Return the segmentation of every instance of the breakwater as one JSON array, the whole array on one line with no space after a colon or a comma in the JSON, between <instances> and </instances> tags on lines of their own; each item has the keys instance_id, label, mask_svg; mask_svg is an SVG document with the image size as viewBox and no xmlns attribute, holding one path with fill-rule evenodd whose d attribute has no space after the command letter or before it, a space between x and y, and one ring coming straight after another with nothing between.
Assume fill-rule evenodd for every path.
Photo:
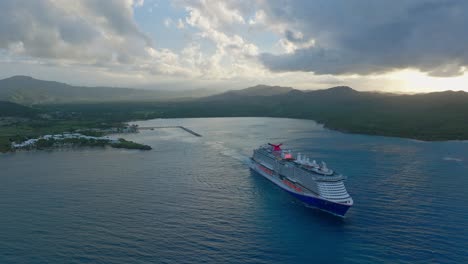
<instances>
[{"instance_id":1,"label":"breakwater","mask_svg":"<svg viewBox=\"0 0 468 264\"><path fill-rule=\"evenodd\" d=\"M178 128L183 130L193 135L198 137L202 137L202 135L198 133L197 133L190 129L183 126L155 126L153 127L138 127L139 130L149 130L165 128Z\"/></svg>"}]
</instances>

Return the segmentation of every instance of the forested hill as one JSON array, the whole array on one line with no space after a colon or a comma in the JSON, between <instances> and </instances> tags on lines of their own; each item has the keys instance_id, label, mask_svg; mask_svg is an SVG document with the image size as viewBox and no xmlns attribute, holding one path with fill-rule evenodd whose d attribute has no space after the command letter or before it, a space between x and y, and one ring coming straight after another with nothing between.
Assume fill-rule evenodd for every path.
<instances>
[{"instance_id":1,"label":"forested hill","mask_svg":"<svg viewBox=\"0 0 468 264\"><path fill-rule=\"evenodd\" d=\"M386 94L371 92L359 92L348 87L341 86L323 90L309 91L292 90L286 93L270 96L233 96L229 100L223 99L210 101L200 100L172 105L169 109L165 109L164 117L236 116L262 116L313 119L329 128L347 132L404 137L429 140L468 139L468 93L450 91L433 93L409 95Z\"/></svg>"},{"instance_id":2,"label":"forested hill","mask_svg":"<svg viewBox=\"0 0 468 264\"><path fill-rule=\"evenodd\" d=\"M227 100L231 100L234 98L240 98L254 96L269 96L285 94L295 89L288 87L276 86L260 85L238 90L232 90L222 93L202 98L201 100L206 101Z\"/></svg>"},{"instance_id":3,"label":"forested hill","mask_svg":"<svg viewBox=\"0 0 468 264\"><path fill-rule=\"evenodd\" d=\"M147 95L144 101L128 99L124 102L108 98L118 98L132 89L103 88L102 90L86 90L64 87L62 83L47 82L47 96L41 102L54 104L35 105L35 110L44 113L58 113L62 116L68 116L82 120L98 120L99 122L157 118L194 117L227 117L254 116L311 119L323 124L329 128L345 132L403 137L425 140L468 140L468 93L460 91L450 91L408 95L372 92L360 92L346 86L333 87L328 89L304 91L285 87L260 85L241 90L235 90L208 97L187 99L183 101L157 100ZM5 83L12 80L0 80L0 101L4 93ZM29 101L26 96L16 89L17 101ZM30 81L29 77L14 77L25 83L21 86L27 88ZM29 91L43 91L37 85ZM87 101L83 99L92 95L95 99ZM73 97L72 103L62 99ZM84 90L88 92L86 96L82 95ZM35 95L36 100L41 96ZM76 99L81 98L85 103Z\"/></svg>"},{"instance_id":4,"label":"forested hill","mask_svg":"<svg viewBox=\"0 0 468 264\"><path fill-rule=\"evenodd\" d=\"M33 117L40 113L35 109L21 105L15 103L4 101L0 101L0 117Z\"/></svg>"},{"instance_id":5,"label":"forested hill","mask_svg":"<svg viewBox=\"0 0 468 264\"><path fill-rule=\"evenodd\" d=\"M30 105L31 104L37 104L89 102L131 101L149 101L172 100L182 98L195 98L212 94L215 92L208 90L194 90L190 92L184 91L154 90L149 90L126 88L102 87L90 87L74 86L59 82L39 80L28 76L14 76L12 77L0 80L0 100Z\"/></svg>"}]
</instances>

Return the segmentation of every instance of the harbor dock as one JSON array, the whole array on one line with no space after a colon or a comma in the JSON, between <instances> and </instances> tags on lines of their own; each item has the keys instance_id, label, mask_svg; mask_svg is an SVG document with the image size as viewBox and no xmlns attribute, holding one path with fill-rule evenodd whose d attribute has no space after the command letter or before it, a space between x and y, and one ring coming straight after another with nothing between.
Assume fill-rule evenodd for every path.
<instances>
[{"instance_id":1,"label":"harbor dock","mask_svg":"<svg viewBox=\"0 0 468 264\"><path fill-rule=\"evenodd\" d=\"M165 128L178 128L183 130L197 137L201 137L203 136L199 134L190 129L183 126L155 126L153 127L138 127L139 130L149 130Z\"/></svg>"}]
</instances>

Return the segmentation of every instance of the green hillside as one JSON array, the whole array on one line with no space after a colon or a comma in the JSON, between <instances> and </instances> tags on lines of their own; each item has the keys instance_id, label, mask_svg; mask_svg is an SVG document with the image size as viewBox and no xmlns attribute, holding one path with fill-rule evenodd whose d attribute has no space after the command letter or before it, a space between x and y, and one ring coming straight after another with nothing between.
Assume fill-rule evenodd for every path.
<instances>
[{"instance_id":1,"label":"green hillside","mask_svg":"<svg viewBox=\"0 0 468 264\"><path fill-rule=\"evenodd\" d=\"M59 82L39 80L26 76L15 76L0 80L0 101L9 101L26 105L37 104L69 103L76 102L101 102L124 101L151 101L172 100L184 98L195 98L212 94L215 92L208 90L195 90L190 92L184 91L156 90L149 90L125 88L103 87L88 87L74 86Z\"/></svg>"},{"instance_id":2,"label":"green hillside","mask_svg":"<svg viewBox=\"0 0 468 264\"><path fill-rule=\"evenodd\" d=\"M0 150L8 151L10 141L52 133L58 133L80 129L122 126L123 122L156 118L221 117L283 117L315 120L328 128L345 132L411 138L423 140L468 140L468 93L451 91L410 95L385 94L372 92L359 92L348 87L341 86L323 90L307 91L293 90L280 88L268 95L261 93L266 87L250 88L246 91L234 91L206 98L177 101L116 102L44 104L31 108L9 102L0 102Z\"/></svg>"},{"instance_id":3,"label":"green hillside","mask_svg":"<svg viewBox=\"0 0 468 264\"><path fill-rule=\"evenodd\" d=\"M38 114L38 110L28 107L14 103L5 101L0 101L0 117L8 117L12 116L13 117L32 117Z\"/></svg>"},{"instance_id":4,"label":"green hillside","mask_svg":"<svg viewBox=\"0 0 468 264\"><path fill-rule=\"evenodd\" d=\"M205 117L236 117L249 116L282 117L311 119L323 124L329 128L345 132L413 138L424 140L445 140L468 139L468 93L450 91L435 93L408 95L386 94L370 92L359 92L347 87L335 87L329 89L310 91L292 90L286 93L269 96L244 95L225 97L225 96L205 98L181 102L112 103L100 104L72 104L49 106L43 106L44 111L63 111L67 113L73 113L83 119L110 118L117 121L154 118Z\"/></svg>"}]
</instances>

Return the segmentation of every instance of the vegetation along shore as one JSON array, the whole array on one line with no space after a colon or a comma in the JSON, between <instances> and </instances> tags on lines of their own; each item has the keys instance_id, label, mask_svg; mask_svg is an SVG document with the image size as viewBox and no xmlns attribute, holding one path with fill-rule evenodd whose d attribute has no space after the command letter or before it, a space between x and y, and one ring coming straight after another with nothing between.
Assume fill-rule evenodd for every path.
<instances>
[{"instance_id":1,"label":"vegetation along shore","mask_svg":"<svg viewBox=\"0 0 468 264\"><path fill-rule=\"evenodd\" d=\"M64 84L39 80L23 76L16 76L0 81L0 114L0 151L4 152L12 150L12 142L22 142L48 135L68 133L80 133L84 135L98 137L126 130L128 121L161 118L230 117L278 117L308 119L314 120L328 128L348 133L356 133L400 137L429 141L452 140L468 140L468 93L461 91L449 91L418 94L399 94L357 91L349 87L343 86L320 90L298 90L288 87L259 85L241 90L233 90L203 97L187 98L182 96L175 98L156 100L152 98L142 99L123 94L117 99L113 97L107 100L104 95L108 89L100 87L70 87ZM68 93L78 93L82 95L78 101L68 100ZM126 142L113 146L132 148L136 146ZM95 100L86 101L94 96Z\"/></svg>"}]
</instances>

